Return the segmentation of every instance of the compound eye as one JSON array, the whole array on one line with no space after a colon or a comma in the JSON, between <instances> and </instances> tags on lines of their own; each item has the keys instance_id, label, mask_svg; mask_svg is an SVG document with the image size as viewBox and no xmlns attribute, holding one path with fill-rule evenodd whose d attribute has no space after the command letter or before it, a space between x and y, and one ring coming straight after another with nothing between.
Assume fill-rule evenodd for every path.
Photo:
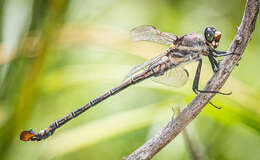
<instances>
[{"instance_id":1,"label":"compound eye","mask_svg":"<svg viewBox=\"0 0 260 160\"><path fill-rule=\"evenodd\" d=\"M214 36L215 32L214 28L208 27L205 29L205 34L204 32L205 36L205 37L208 42L212 42L214 40Z\"/></svg>"},{"instance_id":2,"label":"compound eye","mask_svg":"<svg viewBox=\"0 0 260 160\"><path fill-rule=\"evenodd\" d=\"M206 35L206 40L210 42L212 42L214 38L214 36L208 33Z\"/></svg>"}]
</instances>

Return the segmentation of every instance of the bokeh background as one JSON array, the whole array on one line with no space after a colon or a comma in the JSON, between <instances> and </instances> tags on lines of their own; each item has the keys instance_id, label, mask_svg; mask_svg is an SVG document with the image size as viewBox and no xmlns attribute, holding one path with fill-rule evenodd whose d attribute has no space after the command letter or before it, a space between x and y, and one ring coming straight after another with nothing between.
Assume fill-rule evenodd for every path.
<instances>
[{"instance_id":1,"label":"bokeh background","mask_svg":"<svg viewBox=\"0 0 260 160\"><path fill-rule=\"evenodd\" d=\"M196 64L190 64L187 68L190 73L189 82L182 88L173 88L158 84L148 80L129 88L122 92L108 99L59 129L49 138L40 142L23 142L19 140L19 135L22 130L32 129L39 131L78 107L119 84L130 69L163 52L167 46L146 42L134 42L130 40L129 31L136 26L147 24L154 25L162 31L170 32L179 35L194 32L203 32L204 26L213 26L223 33L219 49L227 50L236 32L241 20L246 0L193 0L121 0L29 0L25 1L13 0L0 0L0 160L50 160L89 159L93 160L112 159L121 159L132 152L147 140L169 120L173 117L172 107L176 110L184 108L195 96L191 88ZM195 148L197 154L203 159L230 160L260 160L260 79L259 75L260 57L260 32L258 20L255 32L238 67L235 68L222 91L233 91L233 95L227 96L216 95L212 101L223 108L219 111L208 104L203 111L187 128L185 134L181 134L153 158L156 160L165 160L174 159L179 160L194 159L191 150ZM213 75L207 58L204 59L200 88Z\"/></svg>"}]
</instances>

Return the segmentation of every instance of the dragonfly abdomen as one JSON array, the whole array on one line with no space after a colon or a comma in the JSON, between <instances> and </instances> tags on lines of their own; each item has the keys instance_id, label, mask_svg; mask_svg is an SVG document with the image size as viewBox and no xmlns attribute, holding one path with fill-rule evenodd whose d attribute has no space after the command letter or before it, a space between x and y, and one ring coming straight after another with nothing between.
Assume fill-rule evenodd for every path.
<instances>
[{"instance_id":1,"label":"dragonfly abdomen","mask_svg":"<svg viewBox=\"0 0 260 160\"><path fill-rule=\"evenodd\" d=\"M47 128L44 129L40 131L36 134L31 130L29 131L24 131L24 134L29 134L27 133L34 135L29 139L23 139L21 140L26 140L39 141L43 139L45 139L52 135L55 131L55 130L69 121L74 118L78 116L82 113L111 96L116 94L133 84L137 83L143 80L148 78L168 69L168 64L164 63L162 63L157 65L152 68L150 68L126 81L122 83L118 86L106 92L102 95L90 101L90 102L83 106L75 110L69 114L53 123Z\"/></svg>"}]
</instances>

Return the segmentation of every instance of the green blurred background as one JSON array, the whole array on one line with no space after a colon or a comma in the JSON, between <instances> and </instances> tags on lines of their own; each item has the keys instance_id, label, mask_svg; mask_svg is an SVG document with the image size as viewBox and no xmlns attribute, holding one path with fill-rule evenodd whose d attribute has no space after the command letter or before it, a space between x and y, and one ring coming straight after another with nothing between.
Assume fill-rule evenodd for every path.
<instances>
[{"instance_id":1,"label":"green blurred background","mask_svg":"<svg viewBox=\"0 0 260 160\"><path fill-rule=\"evenodd\" d=\"M190 73L190 78L187 84L182 88L173 88L161 85L148 80L129 88L98 105L56 131L54 135L42 142L23 142L19 140L19 134L22 130L33 129L38 131L47 127L53 122L69 113L73 110L119 84L123 78L131 68L163 52L167 46L145 42L136 43L131 41L128 31L137 26L147 24L154 25L162 31L170 32L179 35L194 32L202 32L205 26L213 26L223 33L219 49L227 50L236 32L241 20L246 0L196 0L192 1L186 0L72 0L29 0L25 1L13 0L0 0L0 160L26 160L37 159L41 160L50 159L58 160L81 159L99 160L104 159L121 159L132 152L147 140L172 118L173 113L171 108L184 108L195 96L191 88L196 64L190 64L187 68ZM216 104L224 107L219 111L208 104L204 110L187 128L186 132L188 137L181 134L153 158L157 160L167 160L174 159L181 160L192 159L188 143L191 142L203 159L230 160L260 160L260 88L259 65L260 53L260 32L258 23L253 36L238 67L237 66L221 91L233 91L233 95L227 96L216 95L212 101ZM203 87L212 74L209 62L205 57L200 87Z\"/></svg>"}]
</instances>

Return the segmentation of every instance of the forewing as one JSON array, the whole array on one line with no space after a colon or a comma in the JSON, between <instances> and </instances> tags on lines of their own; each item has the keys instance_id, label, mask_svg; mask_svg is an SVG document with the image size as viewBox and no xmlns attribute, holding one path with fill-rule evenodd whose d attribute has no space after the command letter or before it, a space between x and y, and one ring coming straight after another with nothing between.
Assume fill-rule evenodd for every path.
<instances>
[{"instance_id":1,"label":"forewing","mask_svg":"<svg viewBox=\"0 0 260 160\"><path fill-rule=\"evenodd\" d=\"M177 40L177 36L173 34L165 32L160 32L156 27L149 25L143 25L145 26L140 26L133 29L132 29L130 33L133 40L136 41L149 41L158 43L167 45L171 45L173 43Z\"/></svg>"},{"instance_id":2,"label":"forewing","mask_svg":"<svg viewBox=\"0 0 260 160\"><path fill-rule=\"evenodd\" d=\"M161 60L161 58L165 56L167 54L165 51L164 53L157 56L149 60L144 63L137 66L136 66L130 70L130 71L125 77L123 80L124 81L135 74L136 73L144 69L149 67L147 66L150 66L155 63Z\"/></svg>"},{"instance_id":3,"label":"forewing","mask_svg":"<svg viewBox=\"0 0 260 160\"><path fill-rule=\"evenodd\" d=\"M182 67L180 65L179 67L173 68L167 71L162 75L157 77L153 77L152 80L155 82L169 86L177 87L181 87L182 86L187 82L189 75L188 71Z\"/></svg>"}]
</instances>

